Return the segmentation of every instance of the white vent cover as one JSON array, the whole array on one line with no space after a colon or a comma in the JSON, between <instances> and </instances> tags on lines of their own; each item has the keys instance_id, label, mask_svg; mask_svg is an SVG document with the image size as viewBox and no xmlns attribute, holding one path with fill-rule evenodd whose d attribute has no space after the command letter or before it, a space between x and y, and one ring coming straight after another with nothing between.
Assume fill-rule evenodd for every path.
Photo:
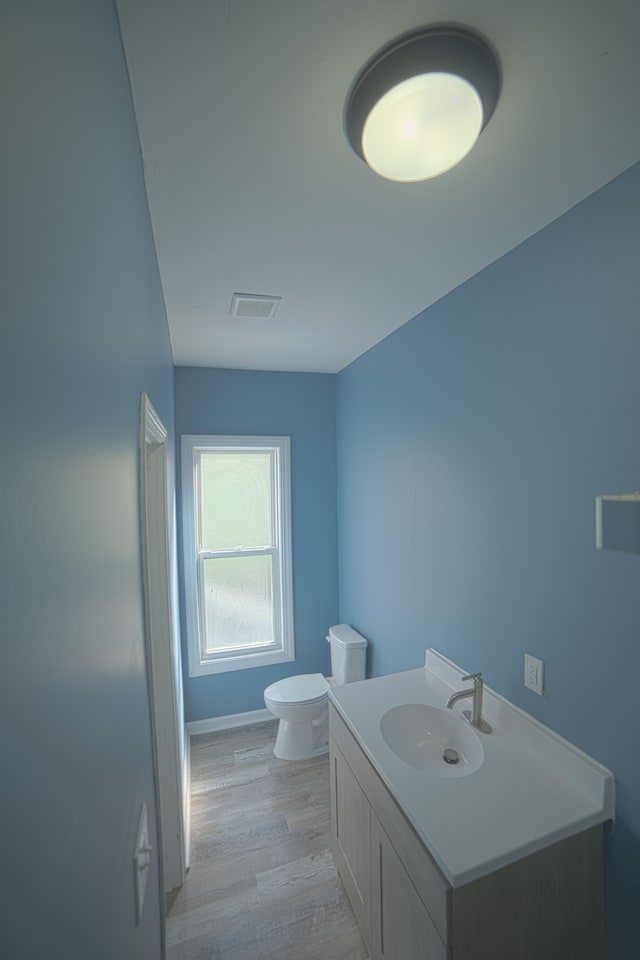
<instances>
[{"instance_id":1,"label":"white vent cover","mask_svg":"<svg viewBox=\"0 0 640 960\"><path fill-rule=\"evenodd\" d=\"M239 293L234 293L232 298L230 310L230 315L235 317L242 318L272 319L275 315L276 310L282 298L270 296Z\"/></svg>"}]
</instances>

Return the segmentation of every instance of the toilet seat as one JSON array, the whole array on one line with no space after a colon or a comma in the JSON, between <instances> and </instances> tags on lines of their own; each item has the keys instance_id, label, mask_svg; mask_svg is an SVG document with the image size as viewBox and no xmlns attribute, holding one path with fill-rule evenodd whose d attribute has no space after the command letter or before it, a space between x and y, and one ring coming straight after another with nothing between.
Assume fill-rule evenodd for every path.
<instances>
[{"instance_id":1,"label":"toilet seat","mask_svg":"<svg viewBox=\"0 0 640 960\"><path fill-rule=\"evenodd\" d=\"M274 683L267 687L264 692L264 697L274 703L283 704L294 704L313 703L326 698L330 685L322 673L298 675L285 678Z\"/></svg>"}]
</instances>

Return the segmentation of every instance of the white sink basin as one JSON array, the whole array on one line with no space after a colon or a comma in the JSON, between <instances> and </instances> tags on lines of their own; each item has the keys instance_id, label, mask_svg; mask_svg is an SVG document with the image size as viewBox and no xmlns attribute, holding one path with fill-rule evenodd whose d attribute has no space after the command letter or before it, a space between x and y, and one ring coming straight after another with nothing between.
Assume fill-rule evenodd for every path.
<instances>
[{"instance_id":1,"label":"white sink basin","mask_svg":"<svg viewBox=\"0 0 640 960\"><path fill-rule=\"evenodd\" d=\"M479 737L468 723L446 710L419 703L409 703L395 706L384 713L380 721L382 737L389 748L402 760L413 767L435 777L455 778L471 774L480 767L484 758L484 750ZM444 757L446 751L450 759L455 762L447 762Z\"/></svg>"}]
</instances>

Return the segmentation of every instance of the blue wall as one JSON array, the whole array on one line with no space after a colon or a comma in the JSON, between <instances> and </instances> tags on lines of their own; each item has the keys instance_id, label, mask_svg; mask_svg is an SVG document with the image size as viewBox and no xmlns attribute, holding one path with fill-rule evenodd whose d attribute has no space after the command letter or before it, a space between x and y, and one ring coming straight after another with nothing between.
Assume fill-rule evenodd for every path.
<instances>
[{"instance_id":1,"label":"blue wall","mask_svg":"<svg viewBox=\"0 0 640 960\"><path fill-rule=\"evenodd\" d=\"M177 434L284 435L291 437L294 620L296 659L292 662L201 677L185 678L185 714L188 721L264 708L263 691L268 684L287 675L312 672L329 673L329 651L324 639L328 628L338 620L336 507L335 400L335 377L328 375L175 368L175 421ZM187 674L186 631L183 612L183 663Z\"/></svg>"},{"instance_id":2,"label":"blue wall","mask_svg":"<svg viewBox=\"0 0 640 960\"><path fill-rule=\"evenodd\" d=\"M640 922L640 778L637 711L640 670L640 557L594 549L594 498L598 493L629 492L640 487L638 253L640 246L640 166L636 166L413 320L340 373L337 385L338 496L341 616L369 638L372 673L378 675L421 666L426 646L433 646L469 670L482 670L489 685L606 764L617 776L618 808L610 868L611 937L619 960L636 955ZM524 651L546 661L546 690L543 699L524 689L522 681Z\"/></svg>"},{"instance_id":3,"label":"blue wall","mask_svg":"<svg viewBox=\"0 0 640 960\"><path fill-rule=\"evenodd\" d=\"M144 917L136 926L132 860L140 806L146 801L153 837L156 824L143 626L138 497L139 391L147 391L170 432L173 422L171 353L142 176L139 145L115 12L112 0L17 0L0 6L0 91L2 131L0 263L1 281L0 419L3 517L0 533L2 788L0 792L2 868L0 956L10 958L64 957L68 960L156 960L160 955L161 896L156 856L150 871Z\"/></svg>"}]
</instances>

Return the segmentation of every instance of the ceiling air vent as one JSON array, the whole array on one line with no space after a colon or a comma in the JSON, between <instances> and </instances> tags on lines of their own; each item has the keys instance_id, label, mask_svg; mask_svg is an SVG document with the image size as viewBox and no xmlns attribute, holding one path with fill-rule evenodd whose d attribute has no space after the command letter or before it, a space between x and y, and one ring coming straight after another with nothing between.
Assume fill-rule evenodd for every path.
<instances>
[{"instance_id":1,"label":"ceiling air vent","mask_svg":"<svg viewBox=\"0 0 640 960\"><path fill-rule=\"evenodd\" d=\"M230 315L239 318L254 318L268 320L274 317L281 298L272 296L247 294L241 293L234 293L231 303L230 310Z\"/></svg>"}]
</instances>

